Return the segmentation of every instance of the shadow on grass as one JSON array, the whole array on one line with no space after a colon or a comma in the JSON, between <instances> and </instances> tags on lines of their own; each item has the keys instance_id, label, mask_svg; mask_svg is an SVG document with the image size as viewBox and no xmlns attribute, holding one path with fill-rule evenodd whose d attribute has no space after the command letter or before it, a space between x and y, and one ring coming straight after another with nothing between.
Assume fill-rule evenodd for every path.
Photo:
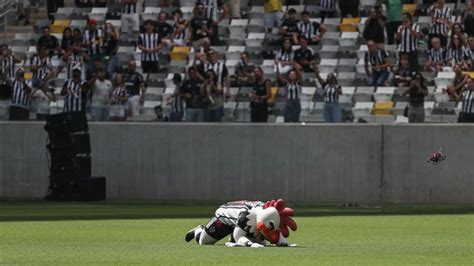
<instances>
[{"instance_id":1,"label":"shadow on grass","mask_svg":"<svg viewBox=\"0 0 474 266\"><path fill-rule=\"evenodd\" d=\"M76 220L103 220L126 219L166 219L179 218L183 219L200 218L207 219L211 218L215 210L223 202L53 202L39 201L33 202L29 201L0 201L0 222L25 221L53 221ZM318 217L341 216L367 216L390 215L453 215L474 214L474 205L401 205L390 204L377 206L373 205L362 205L347 207L339 205L313 205L297 203L287 204L294 208L296 217Z\"/></svg>"}]
</instances>

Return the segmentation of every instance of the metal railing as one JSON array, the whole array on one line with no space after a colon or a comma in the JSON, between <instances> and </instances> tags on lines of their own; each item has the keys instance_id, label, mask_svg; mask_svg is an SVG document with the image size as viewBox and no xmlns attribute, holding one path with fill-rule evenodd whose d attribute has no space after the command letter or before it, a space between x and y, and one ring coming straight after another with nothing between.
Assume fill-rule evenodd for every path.
<instances>
[{"instance_id":1,"label":"metal railing","mask_svg":"<svg viewBox=\"0 0 474 266\"><path fill-rule=\"evenodd\" d=\"M13 0L3 0L1 1L0 2L0 27L3 27L4 38L4 42L8 41L7 40L7 34L8 20L8 16L10 13L15 11L15 1Z\"/></svg>"}]
</instances>

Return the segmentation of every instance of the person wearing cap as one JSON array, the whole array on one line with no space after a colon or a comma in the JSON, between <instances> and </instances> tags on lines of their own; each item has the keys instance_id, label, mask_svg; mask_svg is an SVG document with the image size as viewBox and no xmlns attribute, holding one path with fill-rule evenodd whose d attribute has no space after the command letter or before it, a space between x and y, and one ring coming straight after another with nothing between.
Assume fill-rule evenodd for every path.
<instances>
[{"instance_id":1,"label":"person wearing cap","mask_svg":"<svg viewBox=\"0 0 474 266\"><path fill-rule=\"evenodd\" d=\"M85 47L90 58L89 65L97 58L102 60L104 56L102 46L103 48L103 39L104 35L102 29L97 28L97 21L94 19L90 19L88 23L88 29L84 31L83 38L83 46Z\"/></svg>"},{"instance_id":2,"label":"person wearing cap","mask_svg":"<svg viewBox=\"0 0 474 266\"><path fill-rule=\"evenodd\" d=\"M87 94L88 90L87 83L81 79L81 75L82 71L80 68L75 68L73 71L73 78L68 80L65 82L60 94L64 97L64 107L63 112L85 112L85 106Z\"/></svg>"},{"instance_id":3,"label":"person wearing cap","mask_svg":"<svg viewBox=\"0 0 474 266\"><path fill-rule=\"evenodd\" d=\"M32 87L29 85L27 83L24 76L24 70L21 68L17 70L16 77L13 81L12 84L13 93L11 103L9 110L9 121L22 121L29 120L29 107L30 95L33 91Z\"/></svg>"}]
</instances>

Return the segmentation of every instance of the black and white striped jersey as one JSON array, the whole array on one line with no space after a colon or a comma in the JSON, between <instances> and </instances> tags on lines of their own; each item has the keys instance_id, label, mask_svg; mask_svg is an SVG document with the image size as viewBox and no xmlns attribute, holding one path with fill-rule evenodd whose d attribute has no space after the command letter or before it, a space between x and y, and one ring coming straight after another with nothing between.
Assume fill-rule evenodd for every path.
<instances>
[{"instance_id":1,"label":"black and white striped jersey","mask_svg":"<svg viewBox=\"0 0 474 266\"><path fill-rule=\"evenodd\" d=\"M102 29L98 29L94 31L90 30L88 30L84 31L83 42L85 47L87 47L89 55L92 55L103 54L103 49L99 43L95 42L103 39L104 35Z\"/></svg>"},{"instance_id":2,"label":"black and white striped jersey","mask_svg":"<svg viewBox=\"0 0 474 266\"><path fill-rule=\"evenodd\" d=\"M139 45L143 45L146 49L155 49L159 47L160 41L159 34L157 33L141 33L138 42ZM158 52L154 52L150 53L148 52L142 51L141 56L141 60L147 62L155 62L159 60Z\"/></svg>"},{"instance_id":3,"label":"black and white striped jersey","mask_svg":"<svg viewBox=\"0 0 474 266\"><path fill-rule=\"evenodd\" d=\"M428 56L429 60L434 61L432 62L438 63L442 62L444 65L446 62L446 52L443 48L435 49L433 48L428 51Z\"/></svg>"},{"instance_id":4,"label":"black and white striped jersey","mask_svg":"<svg viewBox=\"0 0 474 266\"><path fill-rule=\"evenodd\" d=\"M463 94L463 100L461 112L469 114L474 114L474 92L469 89L469 85L467 85L464 87Z\"/></svg>"},{"instance_id":5,"label":"black and white striped jersey","mask_svg":"<svg viewBox=\"0 0 474 266\"><path fill-rule=\"evenodd\" d=\"M294 52L292 51L285 51L282 49L280 49L276 55L276 59L279 61L289 62L293 60L294 56Z\"/></svg>"},{"instance_id":6,"label":"black and white striped jersey","mask_svg":"<svg viewBox=\"0 0 474 266\"><path fill-rule=\"evenodd\" d=\"M171 39L178 40L185 40L186 36L186 28L185 28L181 31L179 31L178 26L180 25L175 24L173 27L173 38Z\"/></svg>"},{"instance_id":7,"label":"black and white striped jersey","mask_svg":"<svg viewBox=\"0 0 474 266\"><path fill-rule=\"evenodd\" d=\"M68 58L67 60L67 64L66 79L71 79L73 78L73 74L72 73L74 68L80 68L82 72L83 69L84 71L84 61L83 57L81 53L75 54L76 53L71 53Z\"/></svg>"},{"instance_id":8,"label":"black and white striped jersey","mask_svg":"<svg viewBox=\"0 0 474 266\"><path fill-rule=\"evenodd\" d=\"M133 3L123 3L122 6L122 14L135 14L139 12L138 7L139 7L137 2Z\"/></svg>"},{"instance_id":9,"label":"black and white striped jersey","mask_svg":"<svg viewBox=\"0 0 474 266\"><path fill-rule=\"evenodd\" d=\"M79 83L72 79L70 79L65 82L64 86L67 90L66 94L64 98L64 107L63 111L66 112L70 112L83 111L83 96L82 87L86 82L81 80Z\"/></svg>"},{"instance_id":10,"label":"black and white striped jersey","mask_svg":"<svg viewBox=\"0 0 474 266\"><path fill-rule=\"evenodd\" d=\"M399 27L397 32L401 35L400 43L399 48L400 52L405 53L409 53L418 51L418 39L413 36L412 32L419 33L420 33L420 26L414 23L413 23L410 28L411 28L411 32L409 29L405 28L402 26Z\"/></svg>"},{"instance_id":11,"label":"black and white striped jersey","mask_svg":"<svg viewBox=\"0 0 474 266\"><path fill-rule=\"evenodd\" d=\"M326 83L323 88L323 92L324 102L329 103L337 103L339 98L338 92L337 92L340 87L341 86L335 85L331 85L327 83Z\"/></svg>"},{"instance_id":12,"label":"black and white striped jersey","mask_svg":"<svg viewBox=\"0 0 474 266\"><path fill-rule=\"evenodd\" d=\"M31 61L31 65L39 66L38 67L37 71L33 71L33 80L38 79L43 79L49 75L49 71L51 66L51 61L47 55L45 58L42 58L37 54L32 57Z\"/></svg>"},{"instance_id":13,"label":"black and white striped jersey","mask_svg":"<svg viewBox=\"0 0 474 266\"><path fill-rule=\"evenodd\" d=\"M0 66L2 74L8 79L14 79L15 77L16 70L15 67L16 64L14 59L13 56L7 56L9 57L2 58L0 61Z\"/></svg>"},{"instance_id":14,"label":"black and white striped jersey","mask_svg":"<svg viewBox=\"0 0 474 266\"><path fill-rule=\"evenodd\" d=\"M121 100L115 97L123 97L127 96L128 93L126 87L124 86L122 87L116 87L112 92L112 97L111 104L114 105L123 105L128 101Z\"/></svg>"},{"instance_id":15,"label":"black and white striped jersey","mask_svg":"<svg viewBox=\"0 0 474 266\"><path fill-rule=\"evenodd\" d=\"M228 72L227 68L224 63L220 62L215 62L217 63L213 64L210 62L206 64L203 64L203 69L202 74L204 74L210 69L214 70L218 78L218 82L220 83L222 87L225 87L226 86L225 82L225 78L228 76Z\"/></svg>"},{"instance_id":16,"label":"black and white striped jersey","mask_svg":"<svg viewBox=\"0 0 474 266\"><path fill-rule=\"evenodd\" d=\"M430 29L430 34L439 35L446 35L448 31L448 21L451 21L452 17L452 12L450 8L446 6L445 6L441 9L434 9L432 16L432 21ZM434 6L431 6L429 10L430 12L433 10Z\"/></svg>"},{"instance_id":17,"label":"black and white striped jersey","mask_svg":"<svg viewBox=\"0 0 474 266\"><path fill-rule=\"evenodd\" d=\"M371 51L366 52L365 56L365 60L364 58L366 64L370 64L370 66L373 66L380 65L384 64L385 60L388 56L388 53L384 50L379 48L374 52L369 52ZM380 69L379 71L388 71L388 68L382 68L384 69Z\"/></svg>"},{"instance_id":18,"label":"black and white striped jersey","mask_svg":"<svg viewBox=\"0 0 474 266\"><path fill-rule=\"evenodd\" d=\"M323 11L335 11L336 7L336 0L320 0L320 10ZM339 0L341 1L343 0Z\"/></svg>"},{"instance_id":19,"label":"black and white striped jersey","mask_svg":"<svg viewBox=\"0 0 474 266\"><path fill-rule=\"evenodd\" d=\"M11 105L14 106L19 107L28 108L29 102L29 96L28 89L23 82L20 81L16 79L12 82L13 95L12 96Z\"/></svg>"},{"instance_id":20,"label":"black and white striped jersey","mask_svg":"<svg viewBox=\"0 0 474 266\"><path fill-rule=\"evenodd\" d=\"M447 52L446 57L447 61L452 62L455 64L459 64L463 62L465 59L469 59L468 54L469 53L467 48L463 46L462 46L458 49L449 48Z\"/></svg>"},{"instance_id":21,"label":"black and white striped jersey","mask_svg":"<svg viewBox=\"0 0 474 266\"><path fill-rule=\"evenodd\" d=\"M263 207L264 203L260 201L235 201L233 202L229 202L220 206L215 213L215 217L220 219L223 223L229 226L233 227L238 226L239 218L241 218L242 214L246 216L251 209L259 207Z\"/></svg>"},{"instance_id":22,"label":"black and white striped jersey","mask_svg":"<svg viewBox=\"0 0 474 266\"><path fill-rule=\"evenodd\" d=\"M299 100L302 92L302 87L300 84L296 83L288 83L286 86L287 99L290 100Z\"/></svg>"},{"instance_id":23,"label":"black and white striped jersey","mask_svg":"<svg viewBox=\"0 0 474 266\"><path fill-rule=\"evenodd\" d=\"M176 113L180 113L184 111L184 98L178 94L174 96L173 97L171 103L171 108L172 112ZM180 90L180 88L175 88L178 90Z\"/></svg>"},{"instance_id":24,"label":"black and white striped jersey","mask_svg":"<svg viewBox=\"0 0 474 266\"><path fill-rule=\"evenodd\" d=\"M223 2L222 0L197 0L195 5L200 4L204 5L205 9L205 18L213 21L217 21L218 19L218 11L221 6L222 8Z\"/></svg>"},{"instance_id":25,"label":"black and white striped jersey","mask_svg":"<svg viewBox=\"0 0 474 266\"><path fill-rule=\"evenodd\" d=\"M320 24L316 22L313 22L305 23L302 21L297 24L297 26L298 32L300 36L304 37L310 41L317 35L320 27Z\"/></svg>"}]
</instances>

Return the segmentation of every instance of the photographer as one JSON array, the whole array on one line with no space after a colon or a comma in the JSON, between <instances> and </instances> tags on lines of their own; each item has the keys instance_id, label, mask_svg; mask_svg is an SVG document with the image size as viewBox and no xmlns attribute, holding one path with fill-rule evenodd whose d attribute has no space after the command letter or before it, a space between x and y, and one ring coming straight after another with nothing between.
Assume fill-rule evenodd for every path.
<instances>
[{"instance_id":1,"label":"photographer","mask_svg":"<svg viewBox=\"0 0 474 266\"><path fill-rule=\"evenodd\" d=\"M13 93L11 103L9 110L9 121L25 121L29 120L29 99L30 95L33 91L32 87L29 86L26 81L24 75L24 70L20 68L17 72L16 77L13 81L12 85Z\"/></svg>"},{"instance_id":2,"label":"photographer","mask_svg":"<svg viewBox=\"0 0 474 266\"><path fill-rule=\"evenodd\" d=\"M409 95L410 99L409 102L408 115L409 123L423 123L425 118L424 102L424 98L428 95L428 90L424 83L424 79L421 73L416 73L413 80L411 82L410 87L405 93L405 95Z\"/></svg>"},{"instance_id":3,"label":"photographer","mask_svg":"<svg viewBox=\"0 0 474 266\"><path fill-rule=\"evenodd\" d=\"M206 19L204 15L205 8L203 4L199 4L195 6L194 14L194 18L190 22L188 44L192 44L193 47L196 53L200 51L203 46L205 50L210 47L211 43L211 39L214 33L213 30L213 23L210 19Z\"/></svg>"},{"instance_id":4,"label":"photographer","mask_svg":"<svg viewBox=\"0 0 474 266\"><path fill-rule=\"evenodd\" d=\"M365 23L365 27L363 32L363 36L365 40L373 40L379 47L383 47L385 39L384 36L384 31L387 19L382 13L382 9L381 5L377 5L371 13L367 19Z\"/></svg>"}]
</instances>

